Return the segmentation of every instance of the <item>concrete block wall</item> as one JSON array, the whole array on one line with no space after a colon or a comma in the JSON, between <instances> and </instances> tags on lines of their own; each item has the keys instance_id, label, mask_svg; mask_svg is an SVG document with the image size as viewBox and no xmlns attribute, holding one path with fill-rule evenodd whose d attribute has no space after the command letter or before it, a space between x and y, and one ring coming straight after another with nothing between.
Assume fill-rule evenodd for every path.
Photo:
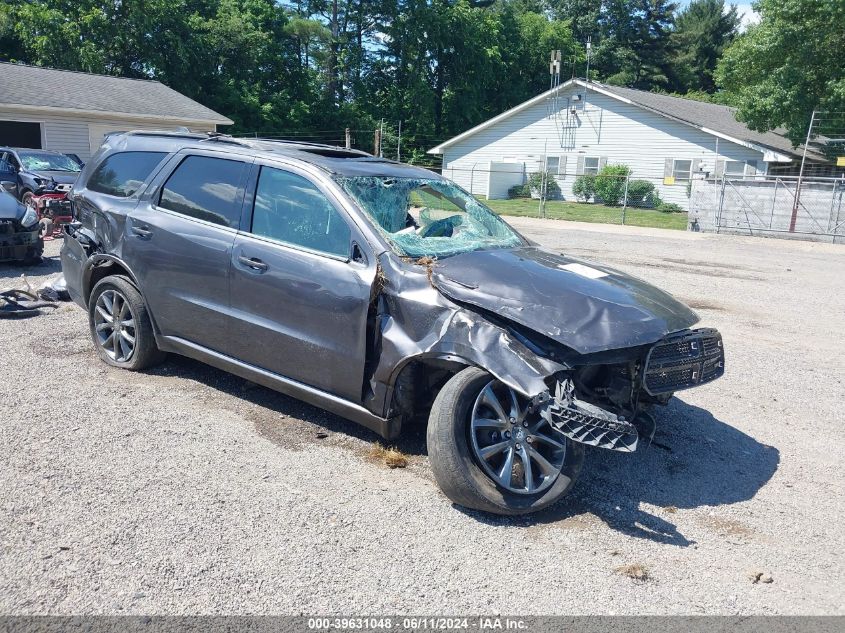
<instances>
[{"instance_id":1,"label":"concrete block wall","mask_svg":"<svg viewBox=\"0 0 845 633\"><path fill-rule=\"evenodd\" d=\"M797 183L795 179L742 180L725 181L724 186L721 179L693 180L690 198L689 220L701 231L749 234L764 234L772 236L845 242L845 180L807 181L802 183L798 210L794 231L790 231Z\"/></svg>"}]
</instances>

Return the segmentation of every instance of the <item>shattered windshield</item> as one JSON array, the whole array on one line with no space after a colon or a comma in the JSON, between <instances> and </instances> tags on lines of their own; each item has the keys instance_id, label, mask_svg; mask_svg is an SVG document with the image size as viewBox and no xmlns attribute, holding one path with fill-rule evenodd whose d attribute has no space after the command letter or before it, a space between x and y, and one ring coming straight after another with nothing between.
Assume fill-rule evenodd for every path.
<instances>
[{"instance_id":1,"label":"shattered windshield","mask_svg":"<svg viewBox=\"0 0 845 633\"><path fill-rule=\"evenodd\" d=\"M376 223L400 255L412 257L441 257L481 249L514 247L521 244L522 240L501 218L454 183L438 179L375 177L344 177L337 180Z\"/></svg>"},{"instance_id":2,"label":"shattered windshield","mask_svg":"<svg viewBox=\"0 0 845 633\"><path fill-rule=\"evenodd\" d=\"M60 171L77 172L81 171L81 167L69 157L62 154L57 154L37 152L19 152L20 160L24 168L28 171Z\"/></svg>"}]
</instances>

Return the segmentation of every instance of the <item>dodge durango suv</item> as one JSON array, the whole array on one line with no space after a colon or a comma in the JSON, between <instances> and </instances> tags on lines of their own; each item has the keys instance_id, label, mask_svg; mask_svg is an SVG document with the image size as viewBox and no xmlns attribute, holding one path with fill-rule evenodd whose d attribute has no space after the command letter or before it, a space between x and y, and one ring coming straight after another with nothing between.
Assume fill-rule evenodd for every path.
<instances>
[{"instance_id":1,"label":"dodge durango suv","mask_svg":"<svg viewBox=\"0 0 845 633\"><path fill-rule=\"evenodd\" d=\"M581 469L585 445L630 452L652 439L655 423L647 408L667 402L676 391L713 381L725 371L722 338L714 329L693 329L698 315L669 295L622 272L537 247L456 184L429 171L351 150L312 144L145 131L111 135L82 172L71 194L75 217L62 246L62 263L69 293L88 313L92 342L103 362L130 370L149 368L170 353L188 356L298 398L365 425L387 439L395 438L409 420L427 416L428 453L437 484L455 504L493 513L516 514L540 510L569 492Z\"/></svg>"}]
</instances>

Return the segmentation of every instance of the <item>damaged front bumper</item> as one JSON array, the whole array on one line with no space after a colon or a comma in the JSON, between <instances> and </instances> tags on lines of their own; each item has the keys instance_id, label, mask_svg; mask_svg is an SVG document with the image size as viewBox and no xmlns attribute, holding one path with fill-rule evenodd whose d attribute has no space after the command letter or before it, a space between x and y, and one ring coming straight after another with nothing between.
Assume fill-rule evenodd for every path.
<instances>
[{"instance_id":1,"label":"damaged front bumper","mask_svg":"<svg viewBox=\"0 0 845 633\"><path fill-rule=\"evenodd\" d=\"M597 405L578 398L573 381L569 377L558 382L553 398L547 394L540 394L538 405L541 414L556 431L573 440L587 445L624 452L634 452L643 436L650 442L654 432L654 421L646 414L640 411L631 421ZM691 388L716 380L724 374L724 349L721 336L716 329L706 328L670 335L653 345L648 352L642 374L642 389L651 396L667 396L679 390Z\"/></svg>"},{"instance_id":2,"label":"damaged front bumper","mask_svg":"<svg viewBox=\"0 0 845 633\"><path fill-rule=\"evenodd\" d=\"M32 231L14 231L11 221L4 221L0 223L0 261L15 261L24 259L36 247L39 240L38 226Z\"/></svg>"}]
</instances>

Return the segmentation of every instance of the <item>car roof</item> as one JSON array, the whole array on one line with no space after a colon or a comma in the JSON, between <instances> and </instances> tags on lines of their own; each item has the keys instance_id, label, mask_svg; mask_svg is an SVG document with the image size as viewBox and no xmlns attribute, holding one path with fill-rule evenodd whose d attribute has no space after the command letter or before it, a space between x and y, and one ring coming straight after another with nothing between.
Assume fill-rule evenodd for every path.
<instances>
[{"instance_id":1,"label":"car roof","mask_svg":"<svg viewBox=\"0 0 845 633\"><path fill-rule=\"evenodd\" d=\"M361 151L322 144L259 138L239 138L215 133L203 134L180 132L155 132L139 130L108 135L108 140L115 150L130 151L164 151L173 152L188 148L197 149L224 148L228 152L253 157L277 157L282 156L304 162L337 176L369 176L403 178L441 179L440 175L422 168L371 155Z\"/></svg>"}]
</instances>

